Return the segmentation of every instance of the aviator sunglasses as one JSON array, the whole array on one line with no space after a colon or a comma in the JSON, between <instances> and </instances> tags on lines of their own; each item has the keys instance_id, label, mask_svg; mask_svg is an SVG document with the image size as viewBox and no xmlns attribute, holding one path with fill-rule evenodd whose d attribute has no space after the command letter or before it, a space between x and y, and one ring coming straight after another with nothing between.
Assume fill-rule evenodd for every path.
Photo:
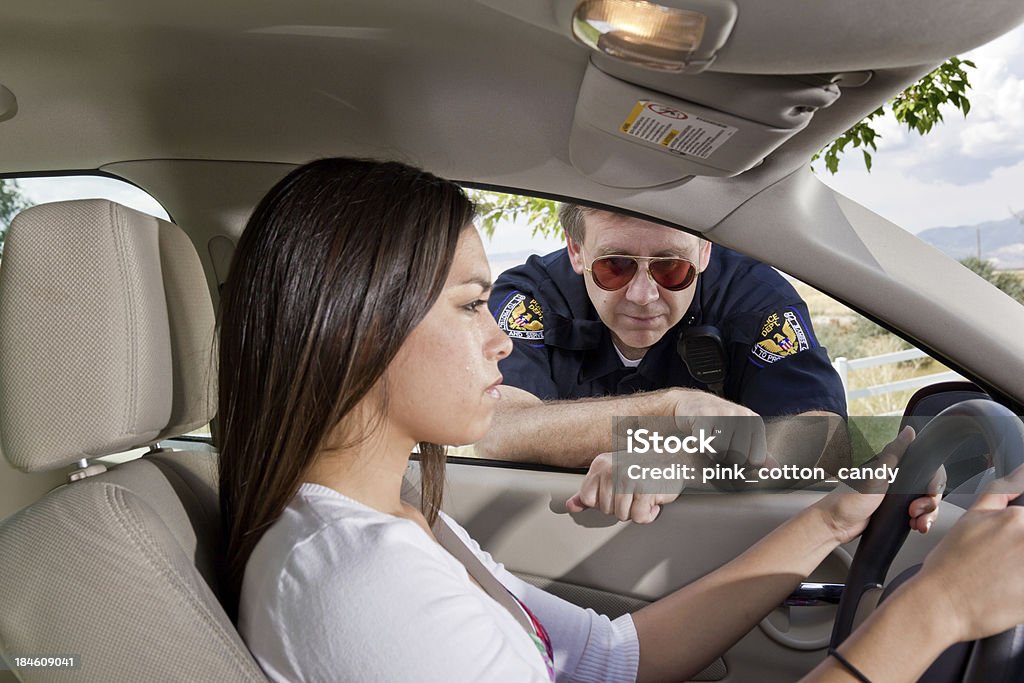
<instances>
[{"instance_id":1,"label":"aviator sunglasses","mask_svg":"<svg viewBox=\"0 0 1024 683\"><path fill-rule=\"evenodd\" d=\"M614 254L599 257L591 262L590 267L583 267L591 275L595 284L606 291L616 291L628 285L639 271L641 261L647 261L647 272L654 282L661 287L670 291L681 291L692 285L699 269L693 262L686 259L669 257L644 257Z\"/></svg>"}]
</instances>

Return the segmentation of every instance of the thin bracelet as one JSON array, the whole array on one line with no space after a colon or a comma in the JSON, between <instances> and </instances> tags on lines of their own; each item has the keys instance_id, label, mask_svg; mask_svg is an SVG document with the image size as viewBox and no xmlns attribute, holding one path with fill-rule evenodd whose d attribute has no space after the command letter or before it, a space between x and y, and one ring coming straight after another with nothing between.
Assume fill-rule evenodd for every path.
<instances>
[{"instance_id":1,"label":"thin bracelet","mask_svg":"<svg viewBox=\"0 0 1024 683\"><path fill-rule=\"evenodd\" d=\"M862 683L871 683L870 679L866 676L842 655L834 648L829 648L828 654L835 658L845 669Z\"/></svg>"}]
</instances>

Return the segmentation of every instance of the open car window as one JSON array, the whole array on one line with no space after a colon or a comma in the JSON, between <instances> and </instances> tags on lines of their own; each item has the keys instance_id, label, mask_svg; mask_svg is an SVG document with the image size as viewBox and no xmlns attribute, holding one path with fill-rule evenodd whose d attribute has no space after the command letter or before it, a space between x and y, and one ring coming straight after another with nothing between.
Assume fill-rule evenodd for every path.
<instances>
[{"instance_id":1,"label":"open car window","mask_svg":"<svg viewBox=\"0 0 1024 683\"><path fill-rule=\"evenodd\" d=\"M776 269L806 304L816 342L826 350L830 364L842 381L850 425L863 435L871 452L877 452L891 437L911 396L923 387L939 383L966 380L963 376L905 339L823 292ZM552 201L519 195L469 189L470 194L479 207L478 221L494 279L510 268L522 265L530 256L547 254L565 247L565 238L557 220L556 204ZM998 263L966 255L961 260L964 266L1024 303L1024 271L996 267ZM476 453L471 445L454 450L455 455L472 456Z\"/></svg>"}]
</instances>

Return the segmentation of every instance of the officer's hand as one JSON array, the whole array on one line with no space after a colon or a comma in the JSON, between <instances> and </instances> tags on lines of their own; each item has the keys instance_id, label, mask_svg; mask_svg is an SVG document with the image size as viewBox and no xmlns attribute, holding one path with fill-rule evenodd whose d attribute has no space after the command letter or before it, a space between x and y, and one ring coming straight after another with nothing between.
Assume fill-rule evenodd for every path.
<instances>
[{"instance_id":1,"label":"officer's hand","mask_svg":"<svg viewBox=\"0 0 1024 683\"><path fill-rule=\"evenodd\" d=\"M688 434L714 435L713 446L715 453L704 453L712 462L726 466L733 465L748 466L755 469L765 466L767 453L764 422L760 416L743 406L728 401L710 393L693 390L679 390L674 411L677 427Z\"/></svg>"},{"instance_id":2,"label":"officer's hand","mask_svg":"<svg viewBox=\"0 0 1024 683\"><path fill-rule=\"evenodd\" d=\"M631 521L642 524L654 521L660 512L662 505L674 501L682 491L683 481L678 483L678 490L674 492L650 493L641 493L636 491L634 481L624 478L616 484L614 480L613 453L603 453L594 459L581 485L580 490L566 501L566 509L572 513L581 512L588 508L597 508L606 514L614 516L621 521Z\"/></svg>"}]
</instances>

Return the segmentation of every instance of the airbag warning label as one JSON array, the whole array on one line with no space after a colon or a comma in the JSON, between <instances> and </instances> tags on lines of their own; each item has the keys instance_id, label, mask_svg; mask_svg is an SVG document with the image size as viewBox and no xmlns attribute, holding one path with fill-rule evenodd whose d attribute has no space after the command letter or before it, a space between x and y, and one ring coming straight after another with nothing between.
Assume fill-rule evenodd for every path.
<instances>
[{"instance_id":1,"label":"airbag warning label","mask_svg":"<svg viewBox=\"0 0 1024 683\"><path fill-rule=\"evenodd\" d=\"M739 129L664 105L652 101L640 100L619 129L625 134L662 147L676 153L706 159Z\"/></svg>"}]
</instances>

